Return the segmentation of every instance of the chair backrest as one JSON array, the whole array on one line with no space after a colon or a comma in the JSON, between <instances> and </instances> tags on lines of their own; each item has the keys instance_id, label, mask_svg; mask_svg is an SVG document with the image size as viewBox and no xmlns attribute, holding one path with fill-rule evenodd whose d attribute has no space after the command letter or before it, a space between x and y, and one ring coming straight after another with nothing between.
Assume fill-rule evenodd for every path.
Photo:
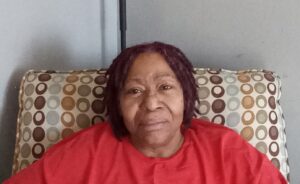
<instances>
[{"instance_id":1,"label":"chair backrest","mask_svg":"<svg viewBox=\"0 0 300 184\"><path fill-rule=\"evenodd\" d=\"M103 91L106 85L105 70L101 69L99 70L87 70L63 72L51 71L28 71L22 79L19 96L19 109L18 120L13 168L13 173L17 172L41 157L46 150L52 145L71 134L99 122L105 120L106 109L103 100ZM204 118L216 123L218 123L233 129L237 132L246 140L261 152L265 154L282 173L286 178L289 173L288 158L286 146L285 124L279 102L281 92L280 90L281 86L279 77L272 72L261 70L254 70L232 71L222 69L216 70L201 68L195 68L195 78L199 86L199 92L200 104L195 104L199 111L196 118Z\"/></svg>"}]
</instances>

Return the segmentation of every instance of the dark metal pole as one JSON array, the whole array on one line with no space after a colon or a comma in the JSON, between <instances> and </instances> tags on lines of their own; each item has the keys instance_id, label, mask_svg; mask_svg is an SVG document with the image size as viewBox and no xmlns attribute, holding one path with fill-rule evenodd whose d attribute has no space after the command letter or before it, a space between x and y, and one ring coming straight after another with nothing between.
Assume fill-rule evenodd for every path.
<instances>
[{"instance_id":1,"label":"dark metal pole","mask_svg":"<svg viewBox=\"0 0 300 184\"><path fill-rule=\"evenodd\" d=\"M124 50L126 47L126 0L119 0L120 16L120 24L121 46L121 50Z\"/></svg>"}]
</instances>

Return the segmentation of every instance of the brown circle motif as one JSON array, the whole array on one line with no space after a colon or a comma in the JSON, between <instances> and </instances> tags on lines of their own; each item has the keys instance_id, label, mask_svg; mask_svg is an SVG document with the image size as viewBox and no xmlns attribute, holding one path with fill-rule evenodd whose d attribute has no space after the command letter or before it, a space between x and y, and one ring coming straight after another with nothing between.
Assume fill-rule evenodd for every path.
<instances>
[{"instance_id":1,"label":"brown circle motif","mask_svg":"<svg viewBox=\"0 0 300 184\"><path fill-rule=\"evenodd\" d=\"M61 104L63 108L63 109L68 110L72 110L75 106L75 102L73 98L68 96L66 97L64 97L61 102Z\"/></svg>"},{"instance_id":2,"label":"brown circle motif","mask_svg":"<svg viewBox=\"0 0 300 184\"><path fill-rule=\"evenodd\" d=\"M253 111L245 111L242 115L242 121L244 125L249 125L253 123L255 118L255 115ZM247 115L250 115L250 118L247 117Z\"/></svg>"},{"instance_id":3,"label":"brown circle motif","mask_svg":"<svg viewBox=\"0 0 300 184\"><path fill-rule=\"evenodd\" d=\"M45 134L44 130L40 127L36 127L35 129L34 127L33 134L33 139L37 142L39 142L43 140L45 136Z\"/></svg>"},{"instance_id":4,"label":"brown circle motif","mask_svg":"<svg viewBox=\"0 0 300 184\"><path fill-rule=\"evenodd\" d=\"M225 102L221 99L216 99L218 100L214 100L212 104L212 108L213 112L218 113L222 113L220 112L224 111L225 107Z\"/></svg>"},{"instance_id":5,"label":"brown circle motif","mask_svg":"<svg viewBox=\"0 0 300 184\"><path fill-rule=\"evenodd\" d=\"M276 124L278 120L277 113L275 111L271 111L269 114L269 119L272 124Z\"/></svg>"},{"instance_id":6,"label":"brown circle motif","mask_svg":"<svg viewBox=\"0 0 300 184\"><path fill-rule=\"evenodd\" d=\"M279 134L278 130L275 126L271 126L269 130L269 135L272 140L276 140L277 139Z\"/></svg>"},{"instance_id":7,"label":"brown circle motif","mask_svg":"<svg viewBox=\"0 0 300 184\"><path fill-rule=\"evenodd\" d=\"M271 74L273 73L265 73L264 76L268 81L273 82L275 81L275 79L273 75Z\"/></svg>"},{"instance_id":8,"label":"brown circle motif","mask_svg":"<svg viewBox=\"0 0 300 184\"><path fill-rule=\"evenodd\" d=\"M67 75L66 81L69 83L73 83L79 80L79 77L76 75L69 75L68 77Z\"/></svg>"},{"instance_id":9,"label":"brown circle motif","mask_svg":"<svg viewBox=\"0 0 300 184\"><path fill-rule=\"evenodd\" d=\"M36 93L39 95L41 95L47 91L47 85L44 83L39 83L36 87Z\"/></svg>"},{"instance_id":10,"label":"brown circle motif","mask_svg":"<svg viewBox=\"0 0 300 184\"><path fill-rule=\"evenodd\" d=\"M43 96L39 96L35 99L34 104L35 108L39 110L43 108L45 105L46 101L44 97Z\"/></svg>"},{"instance_id":11,"label":"brown circle motif","mask_svg":"<svg viewBox=\"0 0 300 184\"><path fill-rule=\"evenodd\" d=\"M61 116L61 120L63 124L67 127L69 127L73 126L73 125L75 121L74 115L72 113L68 112L63 112Z\"/></svg>"},{"instance_id":12,"label":"brown circle motif","mask_svg":"<svg viewBox=\"0 0 300 184\"><path fill-rule=\"evenodd\" d=\"M37 143L33 146L32 150L32 154L35 158L39 159L37 158L41 158L45 151L45 149L43 145L39 143Z\"/></svg>"},{"instance_id":13,"label":"brown circle motif","mask_svg":"<svg viewBox=\"0 0 300 184\"><path fill-rule=\"evenodd\" d=\"M35 125L42 125L43 124L45 120L45 116L43 112L42 111L38 111L34 114L33 121Z\"/></svg>"},{"instance_id":14,"label":"brown circle motif","mask_svg":"<svg viewBox=\"0 0 300 184\"><path fill-rule=\"evenodd\" d=\"M86 128L90 126L90 118L85 114L79 114L76 119L76 120L78 127L82 128Z\"/></svg>"},{"instance_id":15,"label":"brown circle motif","mask_svg":"<svg viewBox=\"0 0 300 184\"><path fill-rule=\"evenodd\" d=\"M214 75L210 77L210 81L214 84L220 84L224 81L223 80L220 76Z\"/></svg>"},{"instance_id":16,"label":"brown circle motif","mask_svg":"<svg viewBox=\"0 0 300 184\"><path fill-rule=\"evenodd\" d=\"M276 85L273 83L269 83L267 86L268 91L271 95L275 95L276 93Z\"/></svg>"},{"instance_id":17,"label":"brown circle motif","mask_svg":"<svg viewBox=\"0 0 300 184\"><path fill-rule=\"evenodd\" d=\"M217 115L212 118L212 122L215 122L219 124L224 125L225 123L225 117L223 115L219 114Z\"/></svg>"},{"instance_id":18,"label":"brown circle motif","mask_svg":"<svg viewBox=\"0 0 300 184\"><path fill-rule=\"evenodd\" d=\"M223 96L225 92L224 88L221 86L214 86L211 91L211 92L214 97L219 98Z\"/></svg>"},{"instance_id":19,"label":"brown circle motif","mask_svg":"<svg viewBox=\"0 0 300 184\"><path fill-rule=\"evenodd\" d=\"M250 96L245 96L244 98L243 96L242 103L242 104L245 109L249 109L253 107L254 105L254 99Z\"/></svg>"},{"instance_id":20,"label":"brown circle motif","mask_svg":"<svg viewBox=\"0 0 300 184\"><path fill-rule=\"evenodd\" d=\"M63 139L73 134L75 132L70 128L67 128L63 129L62 133L62 137Z\"/></svg>"},{"instance_id":21,"label":"brown circle motif","mask_svg":"<svg viewBox=\"0 0 300 184\"><path fill-rule=\"evenodd\" d=\"M103 101L101 100L94 100L92 103L92 110L97 114L103 113L105 109L105 106Z\"/></svg>"},{"instance_id":22,"label":"brown circle motif","mask_svg":"<svg viewBox=\"0 0 300 184\"><path fill-rule=\"evenodd\" d=\"M102 85L106 83L106 79L104 75L100 75L98 76L94 79L94 82L99 85Z\"/></svg>"},{"instance_id":23,"label":"brown circle motif","mask_svg":"<svg viewBox=\"0 0 300 184\"><path fill-rule=\"evenodd\" d=\"M93 88L92 92L93 94L96 98L100 98L104 97L104 87L100 86L95 86L97 87Z\"/></svg>"},{"instance_id":24,"label":"brown circle motif","mask_svg":"<svg viewBox=\"0 0 300 184\"><path fill-rule=\"evenodd\" d=\"M95 123L99 123L105 121L105 120L106 119L101 116L97 115L93 117L92 120L92 125L97 124Z\"/></svg>"},{"instance_id":25,"label":"brown circle motif","mask_svg":"<svg viewBox=\"0 0 300 184\"><path fill-rule=\"evenodd\" d=\"M269 151L271 155L275 157L276 156L279 154L279 146L277 142L272 142L269 146Z\"/></svg>"},{"instance_id":26,"label":"brown circle motif","mask_svg":"<svg viewBox=\"0 0 300 184\"><path fill-rule=\"evenodd\" d=\"M76 86L73 84L68 84L64 86L63 89L64 94L69 95L73 95L76 91Z\"/></svg>"},{"instance_id":27,"label":"brown circle motif","mask_svg":"<svg viewBox=\"0 0 300 184\"><path fill-rule=\"evenodd\" d=\"M51 75L50 75L46 73L42 74L41 73L38 77L39 81L46 82L44 81L49 81L51 79Z\"/></svg>"},{"instance_id":28,"label":"brown circle motif","mask_svg":"<svg viewBox=\"0 0 300 184\"><path fill-rule=\"evenodd\" d=\"M270 96L268 100L268 101L270 108L275 109L276 108L276 104L274 96Z\"/></svg>"},{"instance_id":29,"label":"brown circle motif","mask_svg":"<svg viewBox=\"0 0 300 184\"><path fill-rule=\"evenodd\" d=\"M249 82L251 78L247 75L243 74L239 75L238 76L238 80L243 83L245 83Z\"/></svg>"},{"instance_id":30,"label":"brown circle motif","mask_svg":"<svg viewBox=\"0 0 300 184\"><path fill-rule=\"evenodd\" d=\"M252 139L254 134L254 132L252 128L250 127L246 127L241 130L241 135L244 139L248 141Z\"/></svg>"},{"instance_id":31,"label":"brown circle motif","mask_svg":"<svg viewBox=\"0 0 300 184\"><path fill-rule=\"evenodd\" d=\"M253 92L253 88L250 84L246 83L248 84L242 84L240 88L240 92L241 91L245 94L251 94Z\"/></svg>"}]
</instances>

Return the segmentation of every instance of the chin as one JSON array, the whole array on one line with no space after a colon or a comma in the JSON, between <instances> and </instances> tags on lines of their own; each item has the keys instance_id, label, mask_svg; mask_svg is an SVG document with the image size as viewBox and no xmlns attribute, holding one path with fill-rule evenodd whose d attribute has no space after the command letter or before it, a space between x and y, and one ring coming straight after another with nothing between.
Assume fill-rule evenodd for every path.
<instances>
[{"instance_id":1,"label":"chin","mask_svg":"<svg viewBox=\"0 0 300 184\"><path fill-rule=\"evenodd\" d=\"M148 132L145 136L145 133L142 138L144 145L148 145L152 147L153 146L157 147L162 146L168 144L169 140L168 138L169 136L157 131L158 132Z\"/></svg>"}]
</instances>

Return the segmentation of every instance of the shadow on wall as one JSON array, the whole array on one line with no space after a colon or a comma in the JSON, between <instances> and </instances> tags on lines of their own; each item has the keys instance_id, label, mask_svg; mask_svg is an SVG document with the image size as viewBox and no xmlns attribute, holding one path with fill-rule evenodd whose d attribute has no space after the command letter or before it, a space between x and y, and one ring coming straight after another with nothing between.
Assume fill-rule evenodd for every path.
<instances>
[{"instance_id":1,"label":"shadow on wall","mask_svg":"<svg viewBox=\"0 0 300 184\"><path fill-rule=\"evenodd\" d=\"M25 51L24 55L21 60L16 62L20 63L17 68L13 71L7 83L7 87L5 93L5 98L2 113L0 117L0 175L0 184L6 178L10 177L12 168L14 148L15 144L16 126L18 111L19 109L18 100L20 84L22 77L28 69L33 69L38 70L42 69L53 70L68 70L74 67L71 62L69 53L64 41L59 39L50 39L49 37L45 37L41 40L38 39L34 42L32 42L32 47Z\"/></svg>"},{"instance_id":2,"label":"shadow on wall","mask_svg":"<svg viewBox=\"0 0 300 184\"><path fill-rule=\"evenodd\" d=\"M1 162L0 168L1 172L0 173L0 184L4 179L9 177L11 173L13 160L13 156L15 141L16 126L18 107L18 96L19 84L23 71L17 68L12 74L8 82L7 83L7 87L5 92L5 96L2 113L0 117L1 128L0 131L0 164Z\"/></svg>"},{"instance_id":3,"label":"shadow on wall","mask_svg":"<svg viewBox=\"0 0 300 184\"><path fill-rule=\"evenodd\" d=\"M219 69L221 68L231 70L238 70L257 69L261 69L272 70L272 68L265 68L267 67L264 59L259 53L249 50L248 49L246 53L241 53L237 52L232 54L224 49L222 54L220 51L216 51L212 54L208 54L204 53L197 55L194 55L190 52L187 53L187 55L194 67L199 67ZM200 52L195 50L193 53L195 53ZM200 55L200 59L199 56Z\"/></svg>"}]
</instances>

